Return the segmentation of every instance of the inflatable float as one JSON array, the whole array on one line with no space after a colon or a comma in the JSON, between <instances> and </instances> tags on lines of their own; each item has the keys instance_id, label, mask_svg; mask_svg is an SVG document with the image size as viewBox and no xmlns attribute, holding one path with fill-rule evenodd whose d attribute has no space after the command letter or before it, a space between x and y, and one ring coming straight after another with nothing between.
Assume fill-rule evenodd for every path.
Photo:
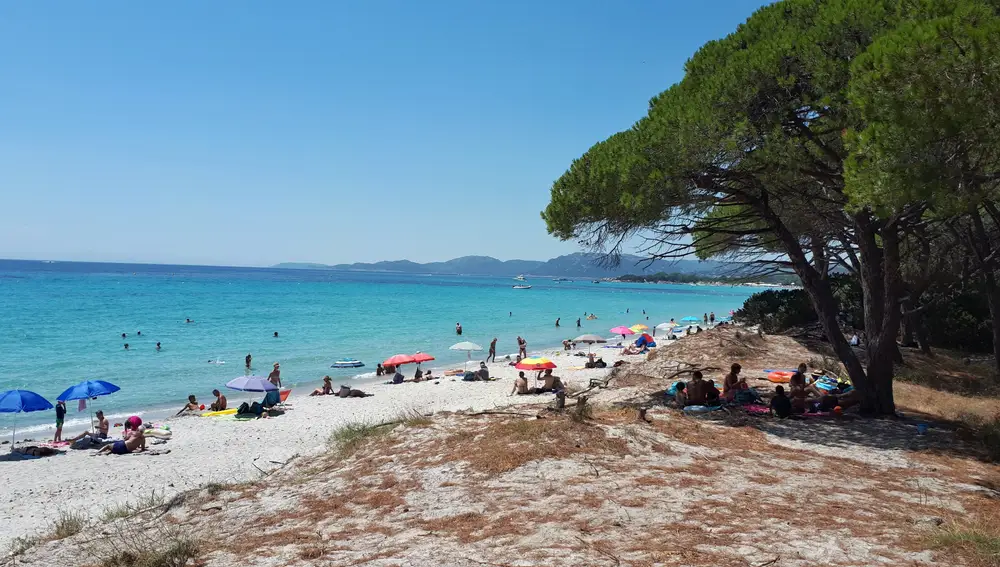
<instances>
[{"instance_id":1,"label":"inflatable float","mask_svg":"<svg viewBox=\"0 0 1000 567\"><path fill-rule=\"evenodd\" d=\"M356 359L350 358L343 358L334 362L331 366L331 368L343 369L348 368L354 368L363 367L364 363Z\"/></svg>"},{"instance_id":2,"label":"inflatable float","mask_svg":"<svg viewBox=\"0 0 1000 567\"><path fill-rule=\"evenodd\" d=\"M161 439L170 439L172 435L171 431L163 429L149 429L145 430L143 434L148 437L156 438Z\"/></svg>"},{"instance_id":3,"label":"inflatable float","mask_svg":"<svg viewBox=\"0 0 1000 567\"><path fill-rule=\"evenodd\" d=\"M225 410L217 411L206 412L201 414L201 417L212 417L230 415L234 415L238 411L234 408Z\"/></svg>"},{"instance_id":4,"label":"inflatable float","mask_svg":"<svg viewBox=\"0 0 1000 567\"><path fill-rule=\"evenodd\" d=\"M767 374L768 380L774 383L789 383L791 378L794 374L794 372L782 371L772 371Z\"/></svg>"}]
</instances>

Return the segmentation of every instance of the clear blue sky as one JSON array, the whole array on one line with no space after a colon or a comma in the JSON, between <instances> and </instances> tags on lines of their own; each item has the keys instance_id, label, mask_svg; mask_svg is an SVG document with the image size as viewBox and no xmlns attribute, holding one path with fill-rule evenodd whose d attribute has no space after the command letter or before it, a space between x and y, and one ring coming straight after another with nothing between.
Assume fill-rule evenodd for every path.
<instances>
[{"instance_id":1,"label":"clear blue sky","mask_svg":"<svg viewBox=\"0 0 1000 567\"><path fill-rule=\"evenodd\" d=\"M0 258L264 265L285 261L344 262L407 258L416 261L442 260L470 254L539 260L578 250L547 235L538 213L546 206L551 183L588 147L642 117L649 99L681 78L683 63L703 42L726 35L763 3L758 0L538 1L200 1L7 2L0 18L0 179Z\"/></svg>"}]
</instances>

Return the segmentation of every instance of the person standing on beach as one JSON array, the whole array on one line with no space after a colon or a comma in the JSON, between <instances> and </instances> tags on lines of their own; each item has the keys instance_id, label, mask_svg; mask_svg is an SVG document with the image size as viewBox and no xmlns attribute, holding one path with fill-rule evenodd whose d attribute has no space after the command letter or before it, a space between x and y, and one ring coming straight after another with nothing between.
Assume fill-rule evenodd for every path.
<instances>
[{"instance_id":1,"label":"person standing on beach","mask_svg":"<svg viewBox=\"0 0 1000 567\"><path fill-rule=\"evenodd\" d=\"M707 326L709 321L708 314L706 313L704 314L703 315L703 320L705 325Z\"/></svg>"},{"instance_id":2,"label":"person standing on beach","mask_svg":"<svg viewBox=\"0 0 1000 567\"><path fill-rule=\"evenodd\" d=\"M55 408L56 416L56 431L53 440L54 444L63 441L61 436L66 412L65 401L58 400Z\"/></svg>"},{"instance_id":3,"label":"person standing on beach","mask_svg":"<svg viewBox=\"0 0 1000 567\"><path fill-rule=\"evenodd\" d=\"M526 340L519 336L518 335L517 340L519 351L519 355L523 358L527 358L526 348L527 350L527 345Z\"/></svg>"},{"instance_id":4,"label":"person standing on beach","mask_svg":"<svg viewBox=\"0 0 1000 567\"><path fill-rule=\"evenodd\" d=\"M279 389L281 388L280 368L280 364L276 361L273 366L273 369L268 376L268 380Z\"/></svg>"},{"instance_id":5,"label":"person standing on beach","mask_svg":"<svg viewBox=\"0 0 1000 567\"><path fill-rule=\"evenodd\" d=\"M245 366L247 370L251 369L252 358L252 354L248 353L245 358Z\"/></svg>"},{"instance_id":6,"label":"person standing on beach","mask_svg":"<svg viewBox=\"0 0 1000 567\"><path fill-rule=\"evenodd\" d=\"M496 345L498 338L494 337L491 342L489 348L488 355L486 358L486 362L490 362L491 358L495 363L496 353Z\"/></svg>"},{"instance_id":7,"label":"person standing on beach","mask_svg":"<svg viewBox=\"0 0 1000 567\"><path fill-rule=\"evenodd\" d=\"M715 316L714 311L710 313L709 318L710 323L714 325L715 321Z\"/></svg>"},{"instance_id":8,"label":"person standing on beach","mask_svg":"<svg viewBox=\"0 0 1000 567\"><path fill-rule=\"evenodd\" d=\"M457 322L456 325L456 334L458 335L462 335L462 328L461 324Z\"/></svg>"}]
</instances>

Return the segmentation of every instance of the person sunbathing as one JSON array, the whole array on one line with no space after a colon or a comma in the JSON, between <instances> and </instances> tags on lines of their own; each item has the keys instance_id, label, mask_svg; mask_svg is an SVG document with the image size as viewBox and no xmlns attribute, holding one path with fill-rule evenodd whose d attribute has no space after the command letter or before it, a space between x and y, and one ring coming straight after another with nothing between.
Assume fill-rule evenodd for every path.
<instances>
[{"instance_id":1,"label":"person sunbathing","mask_svg":"<svg viewBox=\"0 0 1000 567\"><path fill-rule=\"evenodd\" d=\"M735 363L731 365L731 371L724 377L723 389L722 393L726 401L731 401L735 398L737 391L749 389L745 378L739 376L742 368L740 364Z\"/></svg>"},{"instance_id":2,"label":"person sunbathing","mask_svg":"<svg viewBox=\"0 0 1000 567\"><path fill-rule=\"evenodd\" d=\"M513 389L509 395L529 395L539 393L537 388L529 388L527 379L523 371L521 371L515 381Z\"/></svg>"},{"instance_id":3,"label":"person sunbathing","mask_svg":"<svg viewBox=\"0 0 1000 567\"><path fill-rule=\"evenodd\" d=\"M98 420L98 425L96 431L86 431L68 441L73 443L87 437L91 443L97 443L107 439L110 427L110 422L105 418L103 410L98 410L95 415Z\"/></svg>"},{"instance_id":4,"label":"person sunbathing","mask_svg":"<svg viewBox=\"0 0 1000 567\"><path fill-rule=\"evenodd\" d=\"M227 400L225 396L221 394L219 390L213 388L212 394L216 397L216 401L210 405L210 411L222 411L227 409Z\"/></svg>"},{"instance_id":5,"label":"person sunbathing","mask_svg":"<svg viewBox=\"0 0 1000 567\"><path fill-rule=\"evenodd\" d=\"M678 381L675 386L674 403L678 408L683 409L687 405L688 401L688 395L686 391L686 384L682 381Z\"/></svg>"},{"instance_id":6,"label":"person sunbathing","mask_svg":"<svg viewBox=\"0 0 1000 567\"><path fill-rule=\"evenodd\" d=\"M789 417L792 412L792 406L791 401L785 394L783 386L779 385L775 387L775 393L770 402L770 412L778 417L783 419Z\"/></svg>"},{"instance_id":7,"label":"person sunbathing","mask_svg":"<svg viewBox=\"0 0 1000 567\"><path fill-rule=\"evenodd\" d=\"M480 367L478 371L478 376L479 380L484 381L489 381L490 377L488 368L484 362L480 362Z\"/></svg>"},{"instance_id":8,"label":"person sunbathing","mask_svg":"<svg viewBox=\"0 0 1000 567\"><path fill-rule=\"evenodd\" d=\"M796 413L805 413L809 407L808 399L813 396L821 398L825 395L814 386L806 384L806 380L807 364L801 363L797 366L797 371L790 377L789 384L790 395L793 411Z\"/></svg>"},{"instance_id":9,"label":"person sunbathing","mask_svg":"<svg viewBox=\"0 0 1000 567\"><path fill-rule=\"evenodd\" d=\"M559 377L552 374L552 369L546 369L543 376L541 371L536 379L545 379L542 388L538 389L538 393L554 392L565 389L560 377Z\"/></svg>"},{"instance_id":10,"label":"person sunbathing","mask_svg":"<svg viewBox=\"0 0 1000 567\"><path fill-rule=\"evenodd\" d=\"M323 386L313 391L309 396L332 395L333 393L331 377L327 375L323 379Z\"/></svg>"},{"instance_id":11,"label":"person sunbathing","mask_svg":"<svg viewBox=\"0 0 1000 567\"><path fill-rule=\"evenodd\" d=\"M185 405L175 416L176 417L181 415L187 413L198 411L200 407L198 403L194 394L188 395L188 401Z\"/></svg>"},{"instance_id":12,"label":"person sunbathing","mask_svg":"<svg viewBox=\"0 0 1000 567\"><path fill-rule=\"evenodd\" d=\"M686 388L688 400L686 401L690 405L704 405L707 399L707 382L703 380L703 374L699 371L694 371L692 375L692 380L687 383Z\"/></svg>"},{"instance_id":13,"label":"person sunbathing","mask_svg":"<svg viewBox=\"0 0 1000 567\"><path fill-rule=\"evenodd\" d=\"M146 445L144 432L144 426L140 426L138 429L132 432L123 440L117 440L112 444L103 446L96 454L114 454L119 455L128 454L137 451L141 451L146 449Z\"/></svg>"}]
</instances>

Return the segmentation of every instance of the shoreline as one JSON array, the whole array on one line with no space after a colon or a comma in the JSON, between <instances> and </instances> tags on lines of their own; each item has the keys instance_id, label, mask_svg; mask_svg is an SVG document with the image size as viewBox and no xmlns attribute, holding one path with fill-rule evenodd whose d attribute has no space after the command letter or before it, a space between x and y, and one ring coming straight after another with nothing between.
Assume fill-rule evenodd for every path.
<instances>
[{"instance_id":1,"label":"shoreline","mask_svg":"<svg viewBox=\"0 0 1000 567\"><path fill-rule=\"evenodd\" d=\"M232 419L189 416L167 419L173 437L164 444L148 444L149 452L117 456L95 456L93 450L66 450L64 454L28 460L0 461L0 498L8 503L0 512L0 546L6 546L16 537L31 535L47 528L60 512L77 512L99 519L107 507L148 499L152 493L165 497L212 482L237 482L259 477L260 473L277 467L297 455L306 455L324 451L333 430L351 423L375 423L390 420L404 413L487 409L501 406L550 403L553 395L509 396L517 370L505 362L489 363L490 375L498 380L489 382L464 382L454 377L440 377L437 382L405 383L401 385L374 384L361 386L372 397L343 399L332 396L309 397L305 387L289 398L289 409L281 416L244 422ZM635 364L645 359L644 355L620 356L618 351L610 348L600 353L609 366L603 369L582 369L585 358L571 355L586 350L578 348L573 351L539 350L530 354L551 357L558 367L555 372L569 387L585 388L591 379L609 374L615 361L624 359ZM37 507L39 501L50 502L51 506Z\"/></svg>"}]
</instances>

